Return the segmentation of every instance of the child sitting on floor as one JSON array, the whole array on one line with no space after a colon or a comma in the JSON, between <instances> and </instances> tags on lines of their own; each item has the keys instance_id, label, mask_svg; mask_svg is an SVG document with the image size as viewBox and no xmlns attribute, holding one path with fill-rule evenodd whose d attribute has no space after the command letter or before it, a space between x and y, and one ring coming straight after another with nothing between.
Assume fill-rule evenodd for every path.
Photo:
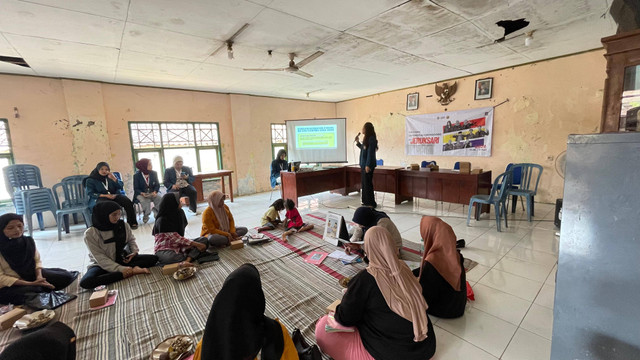
<instances>
[{"instance_id":1,"label":"child sitting on floor","mask_svg":"<svg viewBox=\"0 0 640 360\"><path fill-rule=\"evenodd\" d=\"M259 232L275 229L281 221L279 212L285 209L283 199L277 199L268 209L263 216L261 220L261 227L256 230Z\"/></svg>"},{"instance_id":2,"label":"child sitting on floor","mask_svg":"<svg viewBox=\"0 0 640 360\"><path fill-rule=\"evenodd\" d=\"M314 225L304 223L301 216L298 211L295 207L295 203L290 199L286 199L284 202L286 212L284 224L287 230L282 235L282 240L286 242L287 240L287 236L292 234L296 232L301 232L310 230L314 228Z\"/></svg>"}]
</instances>

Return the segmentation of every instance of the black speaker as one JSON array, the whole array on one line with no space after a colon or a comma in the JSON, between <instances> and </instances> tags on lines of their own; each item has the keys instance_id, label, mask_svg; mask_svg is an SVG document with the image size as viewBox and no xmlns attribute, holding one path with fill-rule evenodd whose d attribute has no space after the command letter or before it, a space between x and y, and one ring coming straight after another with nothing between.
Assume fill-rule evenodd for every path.
<instances>
[{"instance_id":1,"label":"black speaker","mask_svg":"<svg viewBox=\"0 0 640 360\"><path fill-rule=\"evenodd\" d=\"M555 226L559 228L561 227L561 213L562 209L563 199L557 199L556 202L555 212L554 221Z\"/></svg>"}]
</instances>

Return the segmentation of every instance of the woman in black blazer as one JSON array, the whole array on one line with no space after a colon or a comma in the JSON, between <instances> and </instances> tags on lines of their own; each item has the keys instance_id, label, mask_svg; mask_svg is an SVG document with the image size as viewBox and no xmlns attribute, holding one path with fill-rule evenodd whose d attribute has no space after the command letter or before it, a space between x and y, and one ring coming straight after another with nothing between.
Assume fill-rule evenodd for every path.
<instances>
[{"instance_id":1,"label":"woman in black blazer","mask_svg":"<svg viewBox=\"0 0 640 360\"><path fill-rule=\"evenodd\" d=\"M157 217L158 210L160 203L162 197L158 193L160 185L158 179L157 172L152 170L152 164L150 159L142 158L136 163L136 167L138 170L134 175L133 181L134 185L134 199L141 203L143 211L143 223L147 223L149 219L149 216L152 210L155 218ZM151 209L151 202L155 206Z\"/></svg>"}]
</instances>

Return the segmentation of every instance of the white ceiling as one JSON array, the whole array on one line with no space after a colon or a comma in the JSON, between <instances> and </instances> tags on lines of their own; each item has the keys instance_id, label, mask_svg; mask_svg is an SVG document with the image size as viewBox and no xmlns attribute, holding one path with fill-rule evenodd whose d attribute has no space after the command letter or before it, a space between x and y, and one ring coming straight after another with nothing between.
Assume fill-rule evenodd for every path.
<instances>
[{"instance_id":1,"label":"white ceiling","mask_svg":"<svg viewBox=\"0 0 640 360\"><path fill-rule=\"evenodd\" d=\"M463 76L569 54L601 47L600 38L615 34L616 26L608 13L610 0L253 0L29 0L0 0L0 55L25 58L31 69L0 62L0 73L6 73L93 80L117 83L307 99L329 101L339 101L386 91ZM318 50L326 53L302 69L315 77L307 78L284 72L245 72L241 68L278 68L288 66L288 52L296 52L298 62ZM503 29L494 24L500 20L513 20L524 17L531 22L528 27L508 36L504 42L493 44L493 40L503 36ZM245 23L251 25L235 39L233 60L229 60L225 50L209 56ZM512 37L535 29L533 44L524 47L524 36ZM266 50L274 50L270 58Z\"/></svg>"}]
</instances>

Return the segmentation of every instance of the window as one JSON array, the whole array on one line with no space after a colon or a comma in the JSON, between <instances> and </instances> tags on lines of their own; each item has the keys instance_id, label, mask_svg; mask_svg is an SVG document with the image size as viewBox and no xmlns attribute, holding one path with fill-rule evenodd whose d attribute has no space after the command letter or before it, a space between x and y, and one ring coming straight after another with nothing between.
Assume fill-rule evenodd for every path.
<instances>
[{"instance_id":1,"label":"window","mask_svg":"<svg viewBox=\"0 0 640 360\"><path fill-rule=\"evenodd\" d=\"M13 158L8 121L5 119L0 119L0 169L13 164ZM11 196L7 190L4 175L0 179L0 201L6 201L11 199Z\"/></svg>"},{"instance_id":2,"label":"window","mask_svg":"<svg viewBox=\"0 0 640 360\"><path fill-rule=\"evenodd\" d=\"M286 124L271 124L271 132L272 154L272 159L275 159L279 150L283 149L287 152L287 143Z\"/></svg>"},{"instance_id":3,"label":"window","mask_svg":"<svg viewBox=\"0 0 640 360\"><path fill-rule=\"evenodd\" d=\"M172 162L174 157L179 155L183 157L185 166L192 167L195 173L204 173L217 171L222 168L218 127L218 123L168 123L130 122L129 127L134 160L135 163L141 158L150 158L153 168L157 170L161 183L164 170L168 167L173 166Z\"/></svg>"}]
</instances>

